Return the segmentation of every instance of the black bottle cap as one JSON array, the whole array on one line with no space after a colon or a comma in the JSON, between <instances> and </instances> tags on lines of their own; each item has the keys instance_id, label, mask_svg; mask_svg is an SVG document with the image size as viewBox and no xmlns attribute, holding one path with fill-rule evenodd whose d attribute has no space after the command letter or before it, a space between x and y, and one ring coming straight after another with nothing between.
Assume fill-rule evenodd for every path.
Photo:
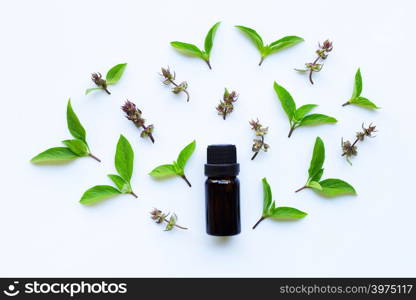
<instances>
[{"instance_id":1,"label":"black bottle cap","mask_svg":"<svg viewBox=\"0 0 416 300\"><path fill-rule=\"evenodd\" d=\"M237 158L236 149L235 145L224 144L222 145L209 145L207 149L207 164L205 164L205 175L209 177L224 176L237 176L239 172L239 165L237 162Z\"/></svg>"}]
</instances>

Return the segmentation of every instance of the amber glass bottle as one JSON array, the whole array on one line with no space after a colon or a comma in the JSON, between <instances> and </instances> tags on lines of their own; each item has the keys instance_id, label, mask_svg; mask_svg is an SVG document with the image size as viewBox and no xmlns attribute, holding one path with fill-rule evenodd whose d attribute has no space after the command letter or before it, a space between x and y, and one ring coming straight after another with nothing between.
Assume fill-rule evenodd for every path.
<instances>
[{"instance_id":1,"label":"amber glass bottle","mask_svg":"<svg viewBox=\"0 0 416 300\"><path fill-rule=\"evenodd\" d=\"M237 162L236 147L233 145L209 145L207 151L207 164L205 164L205 175L208 177L205 183L206 220L206 230L208 234L218 236L229 236L239 234L241 230L240 219L240 196L239 181L237 177L239 170L239 165Z\"/></svg>"}]
</instances>

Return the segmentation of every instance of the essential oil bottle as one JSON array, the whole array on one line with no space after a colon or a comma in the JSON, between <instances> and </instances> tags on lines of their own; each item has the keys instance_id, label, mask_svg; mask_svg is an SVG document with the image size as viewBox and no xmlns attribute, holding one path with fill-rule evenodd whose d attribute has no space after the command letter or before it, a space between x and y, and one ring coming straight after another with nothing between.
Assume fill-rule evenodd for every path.
<instances>
[{"instance_id":1,"label":"essential oil bottle","mask_svg":"<svg viewBox=\"0 0 416 300\"><path fill-rule=\"evenodd\" d=\"M205 184L206 220L206 231L209 235L220 236L229 236L239 234L241 230L240 219L240 185L237 176L239 173L239 165L237 162L236 145L210 145L207 149L207 164L205 164L205 175L208 177Z\"/></svg>"}]
</instances>

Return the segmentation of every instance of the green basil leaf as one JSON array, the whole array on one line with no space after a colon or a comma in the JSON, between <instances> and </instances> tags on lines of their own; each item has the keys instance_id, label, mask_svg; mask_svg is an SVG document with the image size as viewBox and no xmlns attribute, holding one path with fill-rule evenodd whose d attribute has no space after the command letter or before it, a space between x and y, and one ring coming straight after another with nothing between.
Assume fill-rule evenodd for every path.
<instances>
[{"instance_id":1,"label":"green basil leaf","mask_svg":"<svg viewBox=\"0 0 416 300\"><path fill-rule=\"evenodd\" d=\"M102 88L89 88L85 90L85 95L87 95L93 91L98 90L102 90Z\"/></svg>"},{"instance_id":2,"label":"green basil leaf","mask_svg":"<svg viewBox=\"0 0 416 300\"><path fill-rule=\"evenodd\" d=\"M362 89L362 79L360 69L359 67L355 75L354 87L353 89L352 98L356 98L361 95Z\"/></svg>"},{"instance_id":3,"label":"green basil leaf","mask_svg":"<svg viewBox=\"0 0 416 300\"><path fill-rule=\"evenodd\" d=\"M185 168L186 163L191 155L192 155L196 147L196 142L194 139L194 141L187 145L179 154L176 162L178 167L182 170Z\"/></svg>"},{"instance_id":4,"label":"green basil leaf","mask_svg":"<svg viewBox=\"0 0 416 300\"><path fill-rule=\"evenodd\" d=\"M326 115L320 114L310 114L305 117L300 121L299 126L308 126L324 124L335 123L338 121L334 118Z\"/></svg>"},{"instance_id":5,"label":"green basil leaf","mask_svg":"<svg viewBox=\"0 0 416 300\"><path fill-rule=\"evenodd\" d=\"M108 185L97 185L87 190L82 196L80 200L80 203L84 205L89 205L94 204L98 202L115 196L121 194L121 192L113 187Z\"/></svg>"},{"instance_id":6,"label":"green basil leaf","mask_svg":"<svg viewBox=\"0 0 416 300\"><path fill-rule=\"evenodd\" d=\"M106 75L106 79L107 85L109 85L117 83L120 79L124 72L127 65L127 63L122 63L124 64L119 64L113 67L108 71Z\"/></svg>"},{"instance_id":7,"label":"green basil leaf","mask_svg":"<svg viewBox=\"0 0 416 300\"><path fill-rule=\"evenodd\" d=\"M262 50L264 46L263 41L260 35L253 29L243 26L237 25L239 26L234 26L237 28L245 34L253 43L260 52Z\"/></svg>"},{"instance_id":8,"label":"green basil leaf","mask_svg":"<svg viewBox=\"0 0 416 300\"><path fill-rule=\"evenodd\" d=\"M294 119L296 120L300 120L305 117L305 115L309 113L312 109L318 106L319 105L311 104L307 104L302 106L297 109L296 110L294 115Z\"/></svg>"},{"instance_id":9,"label":"green basil leaf","mask_svg":"<svg viewBox=\"0 0 416 300\"><path fill-rule=\"evenodd\" d=\"M375 104L366 98L362 97L356 97L358 98L354 98L348 101L350 102L348 103L363 107L369 109L379 109L379 107Z\"/></svg>"},{"instance_id":10,"label":"green basil leaf","mask_svg":"<svg viewBox=\"0 0 416 300\"><path fill-rule=\"evenodd\" d=\"M133 171L134 153L132 148L128 140L121 134L118 142L115 157L115 165L116 169L120 176L128 182L130 182L132 175Z\"/></svg>"},{"instance_id":11,"label":"green basil leaf","mask_svg":"<svg viewBox=\"0 0 416 300\"><path fill-rule=\"evenodd\" d=\"M348 183L342 180L338 179L334 179L330 178L331 179L326 179L320 182L322 189L320 193L326 196L333 197L333 196L346 195L350 194L352 195L356 195L356 192L354 188Z\"/></svg>"},{"instance_id":12,"label":"green basil leaf","mask_svg":"<svg viewBox=\"0 0 416 300\"><path fill-rule=\"evenodd\" d=\"M74 138L79 139L85 142L86 144L86 132L84 128L80 122L72 107L70 99L68 100L67 109L67 126L71 134Z\"/></svg>"},{"instance_id":13,"label":"green basil leaf","mask_svg":"<svg viewBox=\"0 0 416 300\"><path fill-rule=\"evenodd\" d=\"M324 144L321 138L317 136L315 143L313 151L312 159L311 160L309 170L308 169L309 178L313 178L317 173L321 171L325 158L325 149Z\"/></svg>"},{"instance_id":14,"label":"green basil leaf","mask_svg":"<svg viewBox=\"0 0 416 300\"><path fill-rule=\"evenodd\" d=\"M293 118L295 113L296 107L296 105L292 97L288 91L286 89L274 82L274 88L277 95L279 99L283 109L287 115L289 119L291 122Z\"/></svg>"},{"instance_id":15,"label":"green basil leaf","mask_svg":"<svg viewBox=\"0 0 416 300\"><path fill-rule=\"evenodd\" d=\"M209 31L206 36L204 45L205 51L209 58L213 45L213 42L217 29L221 22L217 22L216 24L212 26L212 27Z\"/></svg>"},{"instance_id":16,"label":"green basil leaf","mask_svg":"<svg viewBox=\"0 0 416 300\"><path fill-rule=\"evenodd\" d=\"M320 182L314 181L310 181L307 185L307 187L317 190L322 191L322 186L318 183Z\"/></svg>"},{"instance_id":17,"label":"green basil leaf","mask_svg":"<svg viewBox=\"0 0 416 300\"><path fill-rule=\"evenodd\" d=\"M293 46L299 43L304 41L304 39L297 36L286 36L268 45L270 49L270 53L274 53L279 51Z\"/></svg>"},{"instance_id":18,"label":"green basil leaf","mask_svg":"<svg viewBox=\"0 0 416 300\"><path fill-rule=\"evenodd\" d=\"M264 216L268 215L268 213L271 207L272 203L272 194L270 186L266 178L264 178L262 179L263 187L263 211L262 215ZM273 204L274 206L274 201Z\"/></svg>"},{"instance_id":19,"label":"green basil leaf","mask_svg":"<svg viewBox=\"0 0 416 300\"><path fill-rule=\"evenodd\" d=\"M271 213L270 217L277 219L286 220L293 220L300 219L306 216L308 214L307 213L291 207L276 207Z\"/></svg>"},{"instance_id":20,"label":"green basil leaf","mask_svg":"<svg viewBox=\"0 0 416 300\"><path fill-rule=\"evenodd\" d=\"M178 175L174 165L168 164L164 164L166 165L161 165L152 170L149 174L151 176L155 178L163 178Z\"/></svg>"},{"instance_id":21,"label":"green basil leaf","mask_svg":"<svg viewBox=\"0 0 416 300\"><path fill-rule=\"evenodd\" d=\"M171 42L171 46L178 50L180 52L188 56L191 56L200 58L205 59L203 52L196 46L192 44L175 41L173 42Z\"/></svg>"},{"instance_id":22,"label":"green basil leaf","mask_svg":"<svg viewBox=\"0 0 416 300\"><path fill-rule=\"evenodd\" d=\"M319 181L321 178L323 174L324 170L323 168L319 170L313 175L312 176L312 177L308 180L313 181L319 182Z\"/></svg>"},{"instance_id":23,"label":"green basil leaf","mask_svg":"<svg viewBox=\"0 0 416 300\"><path fill-rule=\"evenodd\" d=\"M132 191L132 189L130 183L128 182L120 176L119 175L111 174L109 175L107 175L113 182L122 193L131 193Z\"/></svg>"},{"instance_id":24,"label":"green basil leaf","mask_svg":"<svg viewBox=\"0 0 416 300\"><path fill-rule=\"evenodd\" d=\"M56 163L70 161L75 159L79 157L69 149L64 147L54 147L56 148L51 148L37 155L31 159L31 162L34 163L38 164L43 163Z\"/></svg>"},{"instance_id":25,"label":"green basil leaf","mask_svg":"<svg viewBox=\"0 0 416 300\"><path fill-rule=\"evenodd\" d=\"M63 144L69 148L72 152L81 157L83 156L87 156L89 154L89 150L87 144L81 140L79 139L74 139L70 140L66 140L62 141Z\"/></svg>"}]
</instances>

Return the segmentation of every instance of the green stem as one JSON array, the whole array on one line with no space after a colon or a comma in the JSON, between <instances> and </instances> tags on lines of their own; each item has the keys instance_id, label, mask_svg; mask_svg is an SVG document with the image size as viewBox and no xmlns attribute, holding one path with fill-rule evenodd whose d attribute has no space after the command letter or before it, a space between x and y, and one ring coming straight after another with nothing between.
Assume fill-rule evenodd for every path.
<instances>
[{"instance_id":1,"label":"green stem","mask_svg":"<svg viewBox=\"0 0 416 300\"><path fill-rule=\"evenodd\" d=\"M261 59L258 65L261 66L264 60L264 57L261 57Z\"/></svg>"},{"instance_id":2,"label":"green stem","mask_svg":"<svg viewBox=\"0 0 416 300\"><path fill-rule=\"evenodd\" d=\"M191 183L189 181L185 175L181 175L181 177L184 181L185 179L185 182L189 185L187 186L192 187Z\"/></svg>"},{"instance_id":3,"label":"green stem","mask_svg":"<svg viewBox=\"0 0 416 300\"><path fill-rule=\"evenodd\" d=\"M97 157L90 153L87 155L99 162L101 162L101 160Z\"/></svg>"},{"instance_id":4,"label":"green stem","mask_svg":"<svg viewBox=\"0 0 416 300\"><path fill-rule=\"evenodd\" d=\"M212 68L209 60L205 60L205 61L207 64L210 70L212 70Z\"/></svg>"},{"instance_id":5,"label":"green stem","mask_svg":"<svg viewBox=\"0 0 416 300\"><path fill-rule=\"evenodd\" d=\"M302 191L304 189L308 188L306 185L296 190L295 193Z\"/></svg>"},{"instance_id":6,"label":"green stem","mask_svg":"<svg viewBox=\"0 0 416 300\"><path fill-rule=\"evenodd\" d=\"M343 107L351 104L350 103L349 101L348 101L342 105Z\"/></svg>"},{"instance_id":7,"label":"green stem","mask_svg":"<svg viewBox=\"0 0 416 300\"><path fill-rule=\"evenodd\" d=\"M252 228L254 230L262 221L266 219L267 218L262 216L255 224Z\"/></svg>"},{"instance_id":8,"label":"green stem","mask_svg":"<svg viewBox=\"0 0 416 300\"><path fill-rule=\"evenodd\" d=\"M290 138L295 128L295 127L296 126L292 125L288 135L288 138Z\"/></svg>"},{"instance_id":9,"label":"green stem","mask_svg":"<svg viewBox=\"0 0 416 300\"><path fill-rule=\"evenodd\" d=\"M136 198L138 198L138 196L132 191L129 193Z\"/></svg>"}]
</instances>

